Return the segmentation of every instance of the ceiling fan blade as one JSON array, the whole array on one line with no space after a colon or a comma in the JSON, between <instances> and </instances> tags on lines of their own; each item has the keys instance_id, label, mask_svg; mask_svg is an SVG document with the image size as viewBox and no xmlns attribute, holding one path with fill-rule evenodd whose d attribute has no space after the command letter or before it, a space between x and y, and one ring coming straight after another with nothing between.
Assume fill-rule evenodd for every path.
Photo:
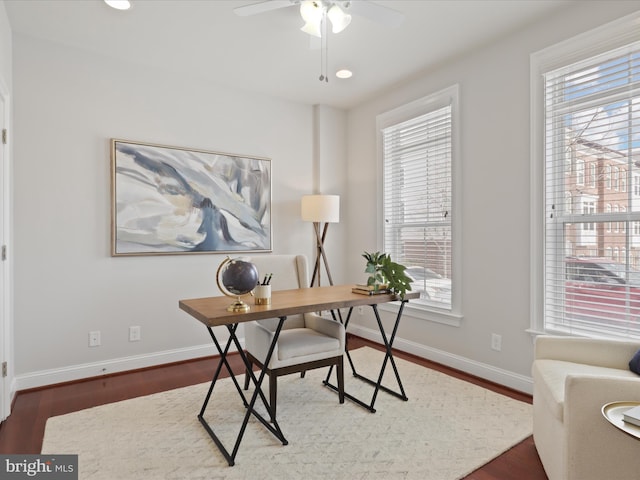
<instances>
[{"instance_id":1,"label":"ceiling fan blade","mask_svg":"<svg viewBox=\"0 0 640 480\"><path fill-rule=\"evenodd\" d=\"M248 16L263 13L269 11L291 6L299 2L295 0L267 0L261 2L238 7L234 8L234 13L240 16Z\"/></svg>"},{"instance_id":2,"label":"ceiling fan blade","mask_svg":"<svg viewBox=\"0 0 640 480\"><path fill-rule=\"evenodd\" d=\"M365 0L351 0L350 4L347 11L354 14L384 25L391 27L397 27L404 21L404 14L396 10Z\"/></svg>"}]
</instances>

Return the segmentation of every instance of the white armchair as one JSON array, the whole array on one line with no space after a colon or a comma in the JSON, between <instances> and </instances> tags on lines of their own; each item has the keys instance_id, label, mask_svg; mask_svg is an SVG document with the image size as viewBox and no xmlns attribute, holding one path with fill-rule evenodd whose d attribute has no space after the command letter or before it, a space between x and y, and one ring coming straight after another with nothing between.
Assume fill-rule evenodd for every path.
<instances>
[{"instance_id":1,"label":"white armchair","mask_svg":"<svg viewBox=\"0 0 640 480\"><path fill-rule=\"evenodd\" d=\"M534 360L532 368L533 384L533 431L534 441L544 468L550 480L628 480L640 478L640 441L615 427L604 418L601 412L602 406L612 401L640 401L640 377L629 370L629 361L640 348L640 342L567 337L541 336L536 339Z\"/></svg>"},{"instance_id":2,"label":"white armchair","mask_svg":"<svg viewBox=\"0 0 640 480\"><path fill-rule=\"evenodd\" d=\"M340 322L312 313L291 316L286 319L266 371L269 377L269 387L270 405L274 419L276 412L277 388L277 377L298 372L303 373L307 370L334 365L337 371L337 378L340 403L344 403L344 388L343 357L345 350L345 328ZM249 259L257 267L261 279L267 274L273 274L270 284L273 291L309 287L309 282L307 261L305 255L266 255ZM245 345L249 362L261 367L269 349L279 320L275 318L244 323ZM245 378L245 390L249 385L249 374Z\"/></svg>"}]
</instances>

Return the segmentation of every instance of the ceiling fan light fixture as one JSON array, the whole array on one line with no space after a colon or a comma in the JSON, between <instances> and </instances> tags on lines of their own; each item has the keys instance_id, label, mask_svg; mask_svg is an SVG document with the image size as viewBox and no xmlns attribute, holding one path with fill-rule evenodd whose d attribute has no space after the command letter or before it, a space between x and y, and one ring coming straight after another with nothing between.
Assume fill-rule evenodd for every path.
<instances>
[{"instance_id":1,"label":"ceiling fan light fixture","mask_svg":"<svg viewBox=\"0 0 640 480\"><path fill-rule=\"evenodd\" d=\"M336 77L342 79L346 79L351 78L353 74L351 70L345 69L341 69L336 72Z\"/></svg>"},{"instance_id":2,"label":"ceiling fan light fixture","mask_svg":"<svg viewBox=\"0 0 640 480\"><path fill-rule=\"evenodd\" d=\"M335 3L328 11L327 15L332 25L332 33L339 33L345 29L350 23L352 18L351 15L347 14Z\"/></svg>"},{"instance_id":3,"label":"ceiling fan light fixture","mask_svg":"<svg viewBox=\"0 0 640 480\"><path fill-rule=\"evenodd\" d=\"M315 24L310 22L307 22L300 30L308 34L316 37L321 38L321 32L320 23Z\"/></svg>"},{"instance_id":4,"label":"ceiling fan light fixture","mask_svg":"<svg viewBox=\"0 0 640 480\"><path fill-rule=\"evenodd\" d=\"M302 18L305 22L317 22L322 19L323 7L322 3L317 1L311 0L305 0L300 3L300 14Z\"/></svg>"},{"instance_id":5,"label":"ceiling fan light fixture","mask_svg":"<svg viewBox=\"0 0 640 480\"><path fill-rule=\"evenodd\" d=\"M127 10L131 8L131 2L128 0L104 0L107 5L115 9L120 10Z\"/></svg>"},{"instance_id":6,"label":"ceiling fan light fixture","mask_svg":"<svg viewBox=\"0 0 640 480\"><path fill-rule=\"evenodd\" d=\"M307 0L300 3L300 14L305 23L305 24L300 30L306 33L321 38L321 25L324 13L322 4L319 2L311 0Z\"/></svg>"}]
</instances>

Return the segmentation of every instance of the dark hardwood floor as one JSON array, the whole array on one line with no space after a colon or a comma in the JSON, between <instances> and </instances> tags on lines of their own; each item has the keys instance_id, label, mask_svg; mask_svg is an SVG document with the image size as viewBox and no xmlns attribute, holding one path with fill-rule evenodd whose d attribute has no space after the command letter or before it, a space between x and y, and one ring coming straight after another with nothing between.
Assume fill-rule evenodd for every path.
<instances>
[{"instance_id":1,"label":"dark hardwood floor","mask_svg":"<svg viewBox=\"0 0 640 480\"><path fill-rule=\"evenodd\" d=\"M46 421L49 417L60 415L96 406L171 389L209 381L217 364L213 357L129 372L20 392L16 395L11 416L0 425L0 454L40 454ZM547 480L531 436L511 449L466 477L467 480ZM395 356L442 372L516 399L531 403L530 396L400 351L394 351ZM381 346L372 342L351 336L349 340L349 348L354 349L365 345L383 350ZM234 372L243 373L241 358L237 355L230 355L229 360Z\"/></svg>"}]
</instances>

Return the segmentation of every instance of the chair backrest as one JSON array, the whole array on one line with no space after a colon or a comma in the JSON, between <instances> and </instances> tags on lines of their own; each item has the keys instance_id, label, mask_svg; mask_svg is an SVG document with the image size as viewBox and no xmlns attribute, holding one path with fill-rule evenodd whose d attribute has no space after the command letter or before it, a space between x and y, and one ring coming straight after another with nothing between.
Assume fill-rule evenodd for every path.
<instances>
[{"instance_id":1,"label":"chair backrest","mask_svg":"<svg viewBox=\"0 0 640 480\"><path fill-rule=\"evenodd\" d=\"M308 269L306 256L302 255L276 255L271 254L251 257L249 260L257 267L260 281L262 281L266 275L273 274L270 283L272 287L272 291L305 288L309 287ZM297 328L304 327L305 323L302 314L288 317L283 328ZM273 320L269 319L258 322L272 324Z\"/></svg>"}]
</instances>

